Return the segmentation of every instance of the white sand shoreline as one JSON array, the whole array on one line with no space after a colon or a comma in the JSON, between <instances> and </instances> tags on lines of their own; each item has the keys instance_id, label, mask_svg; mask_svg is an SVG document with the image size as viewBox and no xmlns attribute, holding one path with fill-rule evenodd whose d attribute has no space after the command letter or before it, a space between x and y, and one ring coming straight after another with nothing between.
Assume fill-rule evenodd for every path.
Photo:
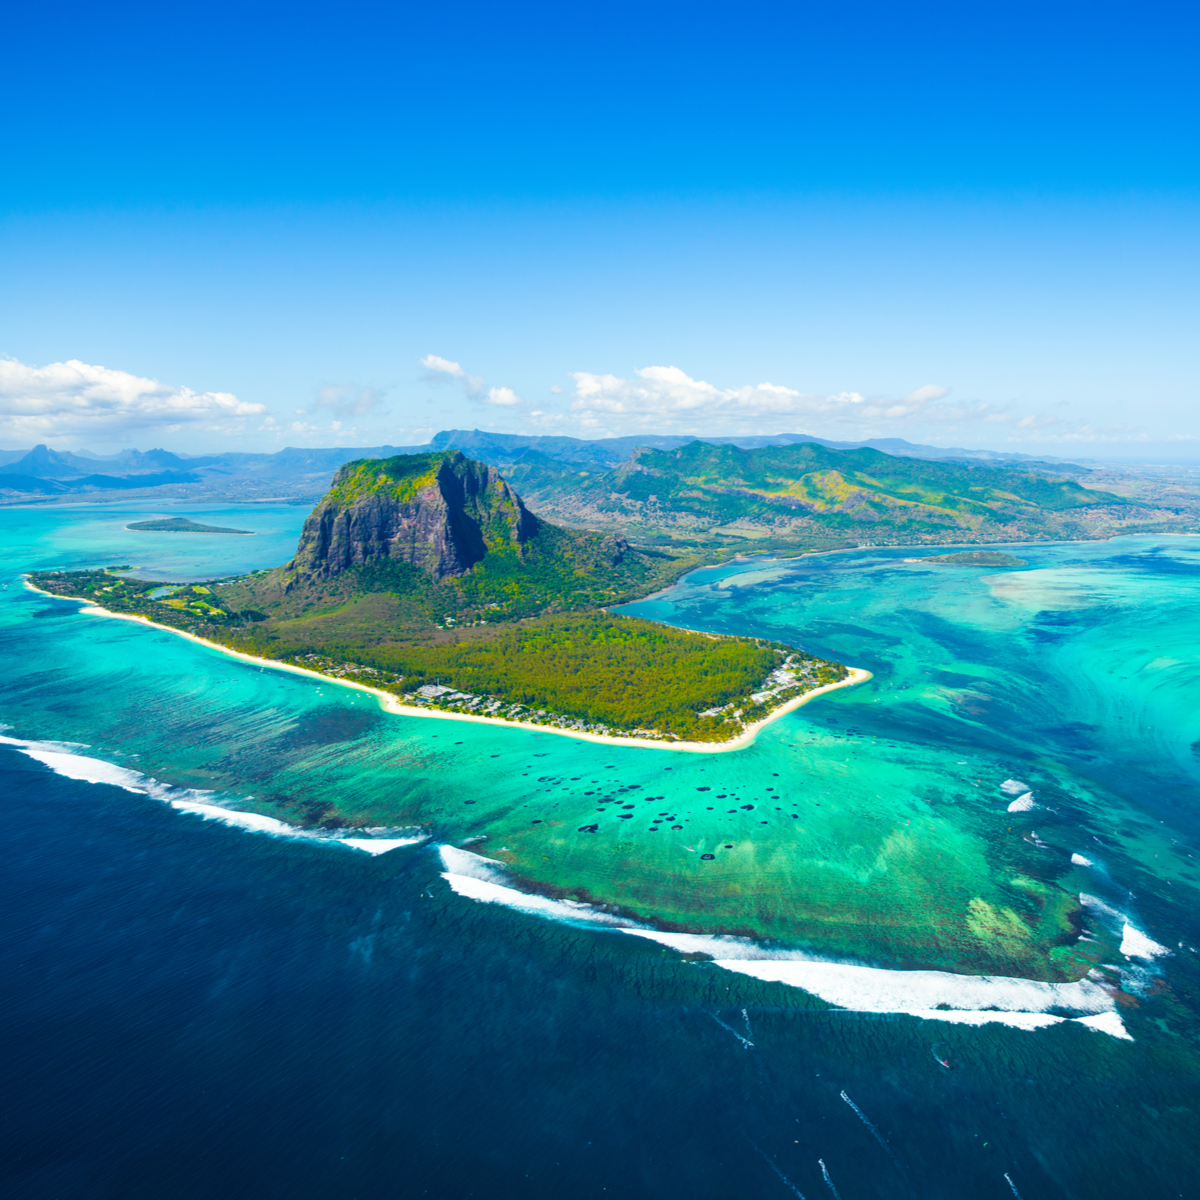
<instances>
[{"instance_id":1,"label":"white sand shoreline","mask_svg":"<svg viewBox=\"0 0 1200 1200\"><path fill-rule=\"evenodd\" d=\"M127 620L180 636L208 648L260 667L292 672L324 682L360 690L375 696L385 711L402 716L470 722L564 736L595 743L627 747L698 753L720 753L741 749L751 744L762 729L787 713L795 710L821 694L867 681L872 678L871 672L858 668L848 668L849 674L845 680L823 686L793 698L771 712L766 718L747 727L738 738L718 743L676 741L672 742L589 733L529 722L434 710L402 704L394 694L354 681L342 679L290 664L246 654L173 627L160 624L140 615L113 612L85 600L55 595L38 588L23 576L23 582L28 589L56 599L68 599L81 604L80 613Z\"/></svg>"}]
</instances>

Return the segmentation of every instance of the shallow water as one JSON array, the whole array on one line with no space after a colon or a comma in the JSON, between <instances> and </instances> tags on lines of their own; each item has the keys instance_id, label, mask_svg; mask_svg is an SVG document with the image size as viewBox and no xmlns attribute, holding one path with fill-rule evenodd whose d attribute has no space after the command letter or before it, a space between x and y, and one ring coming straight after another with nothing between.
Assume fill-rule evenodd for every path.
<instances>
[{"instance_id":1,"label":"shallow water","mask_svg":"<svg viewBox=\"0 0 1200 1200\"><path fill-rule=\"evenodd\" d=\"M365 693L240 663L176 637L26 592L15 579L20 570L130 562L164 578L200 578L276 564L292 552L303 509L187 508L194 520L260 530L256 538L124 532L151 509L6 510L0 619L2 745L8 837L5 1029L17 1035L8 1090L25 1096L4 1160L18 1195L263 1194L352 1195L514 1193L768 1195L825 1192L821 1158L842 1196L1009 1196L1006 1171L1024 1195L1182 1195L1195 1188L1195 812L1200 711L1200 541L1169 538L1019 549L1029 568L1003 572L902 563L905 552L862 552L704 571L633 611L697 628L771 636L875 672L872 683L825 697L775 723L749 749L712 757L586 744L543 733L385 715ZM831 1008L807 990L682 956L679 949L550 911L548 919L462 895L435 846L487 835L469 848L517 866L527 877L692 929L771 935L772 970L810 972L805 950L890 968L990 969L1033 978L1072 978L1084 967L1023 931L1049 925L1056 897L1087 892L1085 957L1111 965L1128 1042L1069 1021L1033 1030ZM360 813L401 841L416 824L432 839L372 857L329 837L268 838L167 807L197 788L202 802L270 813ZM50 752L122 766L139 792L53 773L70 763L22 752L28 741L77 743ZM1151 960L1121 957L1125 923L1174 952ZM1009 814L1008 779L1028 784L1038 807ZM844 1089L879 1129L899 1168L838 1094ZM929 1050L949 1046L950 1070Z\"/></svg>"}]
</instances>

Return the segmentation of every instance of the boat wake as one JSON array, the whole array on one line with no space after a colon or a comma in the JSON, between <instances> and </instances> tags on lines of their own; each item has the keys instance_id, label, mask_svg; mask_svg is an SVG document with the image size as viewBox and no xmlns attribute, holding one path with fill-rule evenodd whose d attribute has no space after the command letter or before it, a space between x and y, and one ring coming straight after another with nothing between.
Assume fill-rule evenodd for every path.
<instances>
[{"instance_id":1,"label":"boat wake","mask_svg":"<svg viewBox=\"0 0 1200 1200\"><path fill-rule=\"evenodd\" d=\"M869 1120L858 1106L851 1099L843 1089L840 1094L841 1098L854 1112L868 1129L881 1147L899 1171L903 1174L903 1169L898 1160L880 1133L877 1127Z\"/></svg>"}]
</instances>

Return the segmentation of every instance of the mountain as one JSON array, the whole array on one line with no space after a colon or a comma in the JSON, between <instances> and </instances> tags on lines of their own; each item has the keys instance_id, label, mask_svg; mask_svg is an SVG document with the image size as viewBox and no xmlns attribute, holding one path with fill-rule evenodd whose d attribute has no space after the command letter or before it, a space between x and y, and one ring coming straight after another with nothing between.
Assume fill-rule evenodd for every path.
<instances>
[{"instance_id":1,"label":"mountain","mask_svg":"<svg viewBox=\"0 0 1200 1200\"><path fill-rule=\"evenodd\" d=\"M348 636L380 642L399 636L421 638L440 627L594 609L661 586L697 560L634 548L614 534L564 529L531 513L497 470L454 451L353 461L339 469L329 491L306 520L295 557L281 568L234 584L226 598L235 608L263 612L275 623L300 622L308 639L331 640Z\"/></svg>"},{"instance_id":2,"label":"mountain","mask_svg":"<svg viewBox=\"0 0 1200 1200\"><path fill-rule=\"evenodd\" d=\"M95 474L65 478L46 478L35 475L0 472L0 496L16 496L22 498L35 493L45 497L58 496L92 495L114 491L126 491L200 482L201 476L188 472L168 471L145 475L115 476Z\"/></svg>"},{"instance_id":3,"label":"mountain","mask_svg":"<svg viewBox=\"0 0 1200 1200\"><path fill-rule=\"evenodd\" d=\"M52 480L45 480L29 475L0 473L0 493L33 494L48 496L65 494L69 489L64 485Z\"/></svg>"},{"instance_id":4,"label":"mountain","mask_svg":"<svg viewBox=\"0 0 1200 1200\"><path fill-rule=\"evenodd\" d=\"M60 479L78 477L91 471L94 464L88 463L83 471L76 463L75 456L69 453L50 450L45 444L38 444L21 458L6 465L5 474L26 475L44 479Z\"/></svg>"},{"instance_id":5,"label":"mountain","mask_svg":"<svg viewBox=\"0 0 1200 1200\"><path fill-rule=\"evenodd\" d=\"M81 478L63 481L70 492L89 491L129 490L199 482L201 477L193 472L165 471L155 473L115 476L100 474L91 474Z\"/></svg>"},{"instance_id":6,"label":"mountain","mask_svg":"<svg viewBox=\"0 0 1200 1200\"><path fill-rule=\"evenodd\" d=\"M444 455L420 455L354 462L338 470L331 489L305 522L297 554L286 568L305 581L330 578L380 559L415 566L436 583L449 575L464 576L492 550L502 553L511 547L519 556L542 526L496 470L452 452Z\"/></svg>"},{"instance_id":7,"label":"mountain","mask_svg":"<svg viewBox=\"0 0 1200 1200\"><path fill-rule=\"evenodd\" d=\"M833 441L802 433L751 436L643 435L587 440L555 435L522 435L485 432L477 430L443 430L432 437L428 448L440 450L456 448L494 466L505 467L520 461L530 450L564 464L596 470L614 467L629 460L638 448L673 450L697 441L713 445L731 445L741 449L750 449L811 443L831 449L876 449L894 456L1023 465L1028 469L1044 469L1070 473L1087 472L1074 464L1038 459L1026 454L938 447L912 443L900 438L884 438L861 441Z\"/></svg>"},{"instance_id":8,"label":"mountain","mask_svg":"<svg viewBox=\"0 0 1200 1200\"><path fill-rule=\"evenodd\" d=\"M566 467L528 450L508 474L538 512L560 519L614 529L694 536L781 539L836 535L859 541L1020 540L1025 538L1095 536L1093 526L1140 514L1140 507L1124 498L1034 471L893 456L869 448L838 450L810 441L747 450L695 441L673 450L639 449L627 463L597 475Z\"/></svg>"},{"instance_id":9,"label":"mountain","mask_svg":"<svg viewBox=\"0 0 1200 1200\"><path fill-rule=\"evenodd\" d=\"M697 556L636 548L617 535L560 528L532 513L496 468L451 451L352 461L338 470L330 490L306 520L295 556L282 567L247 576L163 589L156 580L122 577L109 570L33 573L35 587L173 626L237 649L402 694L414 703L594 733L725 741L804 692L846 679L847 668L759 638L708 636L608 613L606 606L656 591L702 560Z\"/></svg>"},{"instance_id":10,"label":"mountain","mask_svg":"<svg viewBox=\"0 0 1200 1200\"><path fill-rule=\"evenodd\" d=\"M113 456L79 455L68 452L51 450L44 444L40 444L5 465L5 474L69 481L79 481L89 477L93 479L123 479L133 475L159 475L165 478L154 483L145 482L140 486L158 486L160 482L177 481L174 473L185 473L194 468L219 461L216 457L188 459L158 448L144 453L134 450L127 450ZM97 462L102 462L120 471L119 475L95 474Z\"/></svg>"}]
</instances>

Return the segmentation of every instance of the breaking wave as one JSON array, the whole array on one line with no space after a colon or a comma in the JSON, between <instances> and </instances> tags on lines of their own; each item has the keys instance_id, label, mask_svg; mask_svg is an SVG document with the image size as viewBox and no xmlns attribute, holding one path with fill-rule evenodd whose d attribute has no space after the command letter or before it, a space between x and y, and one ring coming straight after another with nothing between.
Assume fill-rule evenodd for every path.
<instances>
[{"instance_id":1,"label":"breaking wave","mask_svg":"<svg viewBox=\"0 0 1200 1200\"><path fill-rule=\"evenodd\" d=\"M0 735L0 744L10 746L65 778L96 784L115 786L132 793L150 796L181 812L224 823L247 831L291 838L340 843L372 855L378 855L401 846L425 842L427 834L416 834L390 838L332 837L325 833L303 830L273 817L231 809L214 802L215 792L198 789L188 789L165 784L139 772L79 753L89 747L80 743L27 741Z\"/></svg>"},{"instance_id":2,"label":"breaking wave","mask_svg":"<svg viewBox=\"0 0 1200 1200\"><path fill-rule=\"evenodd\" d=\"M938 971L904 971L819 960L800 951L772 950L746 937L664 932L578 901L553 899L523 892L514 886L505 864L464 850L444 845L439 847L444 878L455 893L476 901L497 904L526 913L580 927L601 928L658 942L682 953L702 953L711 957L719 968L799 988L839 1008L866 1013L901 1013L925 1019L975 1025L998 1022L1028 1031L1073 1021L1115 1037L1129 1038L1109 990L1088 979L1062 985L1003 976L970 976ZM1070 1018L1052 1014L1051 1009L1079 1014Z\"/></svg>"}]
</instances>

